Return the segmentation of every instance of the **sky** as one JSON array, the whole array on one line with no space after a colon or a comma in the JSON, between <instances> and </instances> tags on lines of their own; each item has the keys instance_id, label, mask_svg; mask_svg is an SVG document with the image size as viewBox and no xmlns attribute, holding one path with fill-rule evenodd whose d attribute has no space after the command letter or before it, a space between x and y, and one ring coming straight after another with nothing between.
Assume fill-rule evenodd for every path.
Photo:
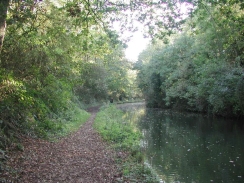
<instances>
[{"instance_id":1,"label":"sky","mask_svg":"<svg viewBox=\"0 0 244 183\"><path fill-rule=\"evenodd\" d=\"M136 32L135 32L133 36L129 42L127 44L128 46L126 50L125 51L125 55L128 60L134 62L136 62L139 54L146 48L147 44L149 44L149 39L144 38L142 33L138 31Z\"/></svg>"},{"instance_id":2,"label":"sky","mask_svg":"<svg viewBox=\"0 0 244 183\"><path fill-rule=\"evenodd\" d=\"M147 38L147 39L143 37L143 32L142 34L143 28L141 23L137 22L138 25L137 26L139 30L133 33L133 37L131 38L129 42L127 42L128 47L127 48L125 51L125 55L128 60L134 62L136 62L138 58L138 56L147 46L150 42L150 39ZM181 5L180 3L181 10L182 12L186 12L187 11L186 9L191 6L187 3L182 3ZM113 23L115 24L113 25L116 31L117 30L119 33L119 28L118 21L117 23ZM130 37L132 33L130 32L126 33L128 34L124 33L125 35L121 37ZM56 0L51 0L55 3L58 1Z\"/></svg>"},{"instance_id":3,"label":"sky","mask_svg":"<svg viewBox=\"0 0 244 183\"><path fill-rule=\"evenodd\" d=\"M125 40L129 38L130 38L130 42L126 42L127 46L128 46L125 51L125 56L128 60L132 62L136 62L138 58L138 56L147 46L150 42L150 39L148 38L144 38L143 35L143 29L142 24L138 23L140 22L135 22L138 30L134 32L131 32L127 30L122 33L120 33L120 26L119 22L113 22L113 26L114 30L116 30L120 37Z\"/></svg>"},{"instance_id":4,"label":"sky","mask_svg":"<svg viewBox=\"0 0 244 183\"><path fill-rule=\"evenodd\" d=\"M138 58L138 56L147 46L150 42L150 40L148 37L147 39L143 37L143 26L138 21L137 24L139 30L133 33L133 36L129 42L127 43L128 47L125 51L125 55L127 59L133 62L136 62ZM180 8L181 13L186 14L181 18L186 18L188 15L189 9L193 8L193 6L191 4L187 3L182 3L178 5ZM130 32L127 34L131 35L132 33Z\"/></svg>"}]
</instances>

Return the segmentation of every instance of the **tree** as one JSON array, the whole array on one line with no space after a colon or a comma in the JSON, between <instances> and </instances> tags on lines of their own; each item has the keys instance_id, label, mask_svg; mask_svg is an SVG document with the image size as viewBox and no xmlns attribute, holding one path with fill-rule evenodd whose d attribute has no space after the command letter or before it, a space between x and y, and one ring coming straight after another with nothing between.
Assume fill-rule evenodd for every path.
<instances>
[{"instance_id":1,"label":"tree","mask_svg":"<svg viewBox=\"0 0 244 183\"><path fill-rule=\"evenodd\" d=\"M76 0L72 1L68 1L67 3L60 3L64 6L60 8L66 11L68 16L73 17L75 26L89 27L91 24L96 25L104 29L105 31L110 29L114 21L119 21L121 24L121 31L128 30L133 31L138 30L134 23L136 21L140 22L146 29L145 35L153 37L162 38L173 33L180 28L180 26L184 20L183 20L182 16L185 12L184 13L179 10L181 9L180 4L185 1L171 0L164 0L156 2L150 1L145 0L141 1L134 0L129 2L123 1L103 1ZM6 23L7 8L10 6L14 13L14 19L18 19L18 21L21 21L33 13L35 8L40 0L30 1L26 1L20 0L13 2L9 0L1 0L1 10L2 14L0 19L1 33L1 47L3 42L5 31L6 26L5 21ZM88 35L88 29L84 30Z\"/></svg>"},{"instance_id":2,"label":"tree","mask_svg":"<svg viewBox=\"0 0 244 183\"><path fill-rule=\"evenodd\" d=\"M10 0L1 0L0 5L0 53L1 51L4 39L6 26L7 11L9 6Z\"/></svg>"},{"instance_id":3,"label":"tree","mask_svg":"<svg viewBox=\"0 0 244 183\"><path fill-rule=\"evenodd\" d=\"M171 36L169 43L162 45L161 41L156 41L156 45L153 50L150 47L140 55L139 70L138 78L139 82L139 86L143 88L148 104L152 103L152 106L156 106L163 102L166 107L202 112L206 112L218 115L233 117L244 116L243 103L239 100L243 95L240 89L243 84L243 63L243 43L243 28L241 23L244 17L241 4L236 1L225 1L230 6L225 6L222 1L216 4L212 3L205 3L202 1L197 1L200 3L192 16L188 18L178 35ZM156 88L154 82L159 81ZM159 77L158 81L152 78ZM161 92L161 96L157 94ZM152 98L156 96L156 99Z\"/></svg>"}]
</instances>

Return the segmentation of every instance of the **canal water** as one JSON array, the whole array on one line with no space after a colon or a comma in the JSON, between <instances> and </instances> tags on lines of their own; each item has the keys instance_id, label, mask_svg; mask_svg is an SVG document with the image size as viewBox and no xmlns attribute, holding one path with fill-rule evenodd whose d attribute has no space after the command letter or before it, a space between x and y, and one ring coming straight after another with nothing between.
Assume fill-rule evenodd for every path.
<instances>
[{"instance_id":1,"label":"canal water","mask_svg":"<svg viewBox=\"0 0 244 183\"><path fill-rule=\"evenodd\" d=\"M124 111L124 117L131 122L136 124L138 129L143 133L142 149L147 157L147 162L158 175L161 180L166 183L244 183L244 131L240 121L228 120L220 118L206 117L201 115L168 111L157 109L147 109L143 103L137 103L139 104L123 105L119 105L119 108Z\"/></svg>"}]
</instances>

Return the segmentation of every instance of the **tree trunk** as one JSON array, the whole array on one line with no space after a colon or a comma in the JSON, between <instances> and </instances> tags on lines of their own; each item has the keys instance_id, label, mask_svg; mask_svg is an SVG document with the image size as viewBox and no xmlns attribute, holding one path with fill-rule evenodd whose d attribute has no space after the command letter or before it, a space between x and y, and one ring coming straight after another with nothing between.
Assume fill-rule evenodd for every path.
<instances>
[{"instance_id":1,"label":"tree trunk","mask_svg":"<svg viewBox=\"0 0 244 183\"><path fill-rule=\"evenodd\" d=\"M6 24L7 11L10 1L11 0L0 0L0 53L3 45L3 42L5 34Z\"/></svg>"}]
</instances>

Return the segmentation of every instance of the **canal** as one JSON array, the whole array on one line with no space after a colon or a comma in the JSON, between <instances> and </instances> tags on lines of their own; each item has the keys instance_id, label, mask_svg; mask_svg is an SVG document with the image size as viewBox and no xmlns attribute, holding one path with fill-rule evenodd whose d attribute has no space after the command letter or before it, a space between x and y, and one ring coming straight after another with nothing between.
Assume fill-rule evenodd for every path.
<instances>
[{"instance_id":1,"label":"canal","mask_svg":"<svg viewBox=\"0 0 244 183\"><path fill-rule=\"evenodd\" d=\"M136 103L138 104L124 105L119 105L119 108L124 111L124 115L126 119L136 124L137 128L143 133L142 150L146 154L147 163L157 174L163 182L168 183L244 183L244 131L240 121L230 120L219 118L207 117L197 114L174 112L168 110L154 109L146 108L143 103Z\"/></svg>"}]
</instances>

